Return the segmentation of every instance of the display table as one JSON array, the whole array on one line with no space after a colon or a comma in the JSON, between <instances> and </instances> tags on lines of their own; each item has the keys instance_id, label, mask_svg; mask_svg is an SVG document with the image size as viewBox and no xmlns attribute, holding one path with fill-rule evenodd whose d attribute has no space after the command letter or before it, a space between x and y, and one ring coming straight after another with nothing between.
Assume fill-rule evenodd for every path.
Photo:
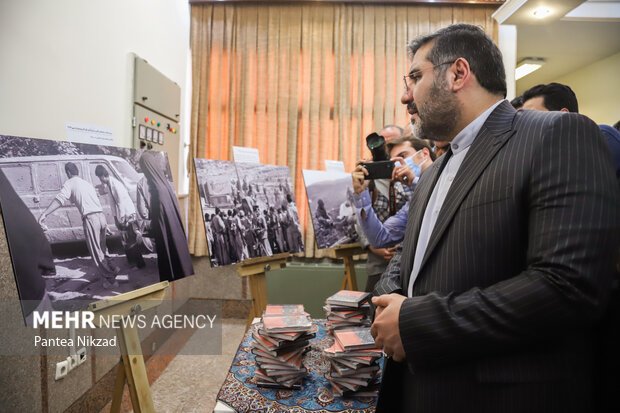
<instances>
[{"instance_id":1,"label":"display table","mask_svg":"<svg viewBox=\"0 0 620 413\"><path fill-rule=\"evenodd\" d=\"M255 383L254 373L256 369L254 356L251 352L252 334L257 329L258 323L251 324L238 349L223 385L217 397L217 404L214 412L300 412L356 412L363 413L375 411L376 397L336 397L332 394L331 387L324 377L328 369L329 361L322 355L322 350L333 344L333 338L327 335L325 320L313 320L316 330L316 338L311 341L311 348L304 357L304 363L308 371L307 377L302 381L302 390L279 390L260 388Z\"/></svg>"}]
</instances>

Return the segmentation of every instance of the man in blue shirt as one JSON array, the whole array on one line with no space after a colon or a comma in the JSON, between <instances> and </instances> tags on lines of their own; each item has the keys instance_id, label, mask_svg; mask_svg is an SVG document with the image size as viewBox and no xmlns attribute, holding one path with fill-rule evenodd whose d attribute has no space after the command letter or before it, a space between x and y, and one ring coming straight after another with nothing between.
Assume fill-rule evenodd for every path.
<instances>
[{"instance_id":1,"label":"man in blue shirt","mask_svg":"<svg viewBox=\"0 0 620 413\"><path fill-rule=\"evenodd\" d=\"M368 174L364 167L360 163L352 173L353 186L355 193L353 197L359 222L366 236L372 247L377 248L392 247L402 241L406 226L409 207L408 202L394 215L382 221L377 216L370 194L367 189L368 181L363 178ZM420 167L421 174L434 162L434 154L426 142L410 135L392 140L386 145L391 158L401 164L394 169L392 180L401 182L410 195L413 191L419 178L407 164L404 159L413 157L413 162Z\"/></svg>"},{"instance_id":2,"label":"man in blue shirt","mask_svg":"<svg viewBox=\"0 0 620 413\"><path fill-rule=\"evenodd\" d=\"M409 198L409 194L405 186L400 183L396 184L386 179L373 180L373 185L369 189L373 201L372 204L377 216L381 222L394 214L408 202ZM360 243L364 248L368 247L367 252L366 272L368 277L364 291L371 292L390 261L394 253L394 248L376 248L369 244L367 239L358 226L358 230L360 237ZM386 125L377 133L385 139L386 143L403 136L403 129L396 125Z\"/></svg>"}]
</instances>

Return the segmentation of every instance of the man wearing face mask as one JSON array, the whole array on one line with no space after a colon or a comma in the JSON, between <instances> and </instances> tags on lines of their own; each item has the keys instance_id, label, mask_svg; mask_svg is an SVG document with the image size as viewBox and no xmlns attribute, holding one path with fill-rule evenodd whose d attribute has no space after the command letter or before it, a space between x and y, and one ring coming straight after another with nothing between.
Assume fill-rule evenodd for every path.
<instances>
[{"instance_id":1,"label":"man wearing face mask","mask_svg":"<svg viewBox=\"0 0 620 413\"><path fill-rule=\"evenodd\" d=\"M369 181L368 187L369 199L371 199L374 210L380 221L383 221L396 213L408 202L410 194L408 186L386 179L376 179ZM368 276L364 291L371 292L393 256L395 248L376 248L370 244L358 226L356 225L360 243L364 248L368 247L367 252L368 256L366 266L366 271ZM372 157L375 161L376 154L382 160L387 160L388 155L385 149L385 142L389 142L403 136L403 129L395 125L385 125L378 133L379 136L383 137L384 141L381 145L376 147L377 154L373 153ZM370 144L369 150L371 146L374 148L374 144Z\"/></svg>"},{"instance_id":2,"label":"man wearing face mask","mask_svg":"<svg viewBox=\"0 0 620 413\"><path fill-rule=\"evenodd\" d=\"M404 237L409 207L408 202L394 215L381 222L373 209L369 193L367 189L368 180L363 179L368 172L363 166L359 165L352 173L354 192L354 202L359 221L364 233L371 245L375 248L391 247L400 242ZM435 157L428 144L424 141L410 135L391 140L387 145L387 150L392 160L398 162L393 171L392 179L408 186L413 190L423 172L432 165Z\"/></svg>"}]
</instances>

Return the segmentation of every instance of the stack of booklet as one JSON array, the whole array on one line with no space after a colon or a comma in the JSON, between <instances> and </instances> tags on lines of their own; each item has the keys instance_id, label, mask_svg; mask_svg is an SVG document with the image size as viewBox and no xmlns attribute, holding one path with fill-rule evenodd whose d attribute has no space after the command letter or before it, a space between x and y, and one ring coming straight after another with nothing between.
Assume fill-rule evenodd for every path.
<instances>
[{"instance_id":1,"label":"stack of booklet","mask_svg":"<svg viewBox=\"0 0 620 413\"><path fill-rule=\"evenodd\" d=\"M371 310L369 302L371 297L370 293L346 290L342 290L327 298L324 308L326 315L327 321L326 325L329 332L342 328L362 326L371 326L370 316Z\"/></svg>"},{"instance_id":2,"label":"stack of booklet","mask_svg":"<svg viewBox=\"0 0 620 413\"><path fill-rule=\"evenodd\" d=\"M252 352L255 356L257 368L256 375L258 385L262 387L277 388L300 389L302 380L307 371L302 362L303 355L309 348L309 340L315 337L315 334L310 332L312 328L311 318L304 311L303 305L268 305L262 317L262 323L258 330L253 333Z\"/></svg>"},{"instance_id":3,"label":"stack of booklet","mask_svg":"<svg viewBox=\"0 0 620 413\"><path fill-rule=\"evenodd\" d=\"M343 396L377 396L379 388L378 379L380 368L378 362L383 352L376 346L370 331L370 327L358 327L346 329L339 329L334 332L335 340L332 346L323 351L331 364L326 376L331 385L334 395Z\"/></svg>"}]
</instances>

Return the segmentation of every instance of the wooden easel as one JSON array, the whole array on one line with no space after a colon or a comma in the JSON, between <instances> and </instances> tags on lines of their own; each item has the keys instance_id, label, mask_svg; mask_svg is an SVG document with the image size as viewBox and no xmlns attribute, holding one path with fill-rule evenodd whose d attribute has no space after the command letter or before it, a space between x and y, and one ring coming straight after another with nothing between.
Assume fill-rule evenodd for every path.
<instances>
[{"instance_id":1,"label":"wooden easel","mask_svg":"<svg viewBox=\"0 0 620 413\"><path fill-rule=\"evenodd\" d=\"M115 413L120 411L125 382L127 383L133 407L133 411L137 413L154 412L154 408L139 337L136 325L124 327L121 322L121 327L116 329L121 356L121 361L117 369L112 402L110 412ZM106 318L115 315L123 317L133 317L142 311L158 306L162 301L166 289L169 285L169 281L164 281L143 288L90 304L87 310L95 312L95 324L101 327L98 322L101 317Z\"/></svg>"},{"instance_id":2,"label":"wooden easel","mask_svg":"<svg viewBox=\"0 0 620 413\"><path fill-rule=\"evenodd\" d=\"M359 244L355 243L356 244L345 244L334 248L335 252L337 258L342 258L344 262L345 271L341 286L341 289L356 290L358 289L356 275L352 257L363 253L364 251Z\"/></svg>"},{"instance_id":3,"label":"wooden easel","mask_svg":"<svg viewBox=\"0 0 620 413\"><path fill-rule=\"evenodd\" d=\"M252 321L256 317L261 317L262 313L265 309L268 302L267 300L266 277L265 273L270 270L276 269L280 269L286 266L286 260L291 254L287 252L265 257L254 258L245 261L237 265L237 269L238 275L242 277L249 276L249 281L252 300L252 307L246 327L249 327Z\"/></svg>"}]
</instances>

